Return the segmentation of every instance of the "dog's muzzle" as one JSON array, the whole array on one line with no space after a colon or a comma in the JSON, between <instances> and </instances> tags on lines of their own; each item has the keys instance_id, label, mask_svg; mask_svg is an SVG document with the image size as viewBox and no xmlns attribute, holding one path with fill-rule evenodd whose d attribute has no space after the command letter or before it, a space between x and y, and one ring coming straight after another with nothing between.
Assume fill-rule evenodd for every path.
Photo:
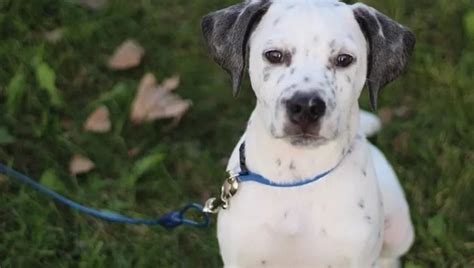
<instances>
[{"instance_id":1,"label":"dog's muzzle","mask_svg":"<svg viewBox=\"0 0 474 268\"><path fill-rule=\"evenodd\" d=\"M292 126L288 128L292 133L287 134L309 134L314 135L315 127L319 122L321 117L325 114L326 110L326 104L324 100L316 93L305 93L297 92L289 99L285 101L286 108L288 119Z\"/></svg>"}]
</instances>

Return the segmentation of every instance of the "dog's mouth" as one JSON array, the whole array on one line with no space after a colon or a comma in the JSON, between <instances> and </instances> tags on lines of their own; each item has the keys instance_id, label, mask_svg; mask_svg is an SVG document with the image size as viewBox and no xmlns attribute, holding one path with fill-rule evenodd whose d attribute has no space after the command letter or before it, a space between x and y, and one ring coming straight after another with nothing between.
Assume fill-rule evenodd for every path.
<instances>
[{"instance_id":1,"label":"dog's mouth","mask_svg":"<svg viewBox=\"0 0 474 268\"><path fill-rule=\"evenodd\" d=\"M302 134L294 135L288 135L287 137L292 145L297 146L315 146L323 144L327 141L326 140L323 136L316 135L309 133L300 133Z\"/></svg>"},{"instance_id":2,"label":"dog's mouth","mask_svg":"<svg viewBox=\"0 0 474 268\"><path fill-rule=\"evenodd\" d=\"M285 134L283 138L287 139L292 145L299 146L306 146L311 145L313 146L322 144L326 142L326 138L320 135L320 127L316 126L312 128L304 129L293 125L285 128Z\"/></svg>"}]
</instances>

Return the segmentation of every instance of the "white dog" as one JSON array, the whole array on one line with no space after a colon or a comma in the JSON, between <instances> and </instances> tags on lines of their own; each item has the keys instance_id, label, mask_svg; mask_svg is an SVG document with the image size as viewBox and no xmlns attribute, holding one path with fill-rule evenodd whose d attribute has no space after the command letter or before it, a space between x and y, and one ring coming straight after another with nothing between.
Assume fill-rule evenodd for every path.
<instances>
[{"instance_id":1,"label":"white dog","mask_svg":"<svg viewBox=\"0 0 474 268\"><path fill-rule=\"evenodd\" d=\"M212 57L232 76L234 93L238 92L245 69L247 58L251 83L257 99L257 105L250 118L247 129L233 153L228 166L229 170L239 172L241 168L265 178L269 183L241 180L237 194L230 199L229 209L218 212L218 238L222 257L226 267L397 267L399 258L411 247L414 236L408 205L394 171L381 152L366 140L366 135L377 130L378 119L367 113L359 113L358 99L365 84L368 86L372 105L375 109L379 90L400 75L405 68L416 39L409 30L372 8L362 4L349 5L333 0L252 0L206 15L202 24L205 39Z\"/></svg>"}]
</instances>

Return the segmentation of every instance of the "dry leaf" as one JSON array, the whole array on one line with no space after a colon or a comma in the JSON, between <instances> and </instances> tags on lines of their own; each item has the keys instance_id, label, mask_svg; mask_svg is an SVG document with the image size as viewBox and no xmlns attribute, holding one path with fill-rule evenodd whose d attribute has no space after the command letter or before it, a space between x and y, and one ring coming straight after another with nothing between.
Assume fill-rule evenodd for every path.
<instances>
[{"instance_id":1,"label":"dry leaf","mask_svg":"<svg viewBox=\"0 0 474 268\"><path fill-rule=\"evenodd\" d=\"M127 154L129 158L133 158L137 156L141 151L141 148L139 147L136 147L129 149L127 153Z\"/></svg>"},{"instance_id":2,"label":"dry leaf","mask_svg":"<svg viewBox=\"0 0 474 268\"><path fill-rule=\"evenodd\" d=\"M105 106L101 106L95 110L88 118L84 124L84 130L92 132L103 133L109 132L111 128L111 123L109 117L109 111L107 107Z\"/></svg>"},{"instance_id":3,"label":"dry leaf","mask_svg":"<svg viewBox=\"0 0 474 268\"><path fill-rule=\"evenodd\" d=\"M402 105L394 110L394 115L400 118L408 118L411 114L411 110L408 106Z\"/></svg>"},{"instance_id":4,"label":"dry leaf","mask_svg":"<svg viewBox=\"0 0 474 268\"><path fill-rule=\"evenodd\" d=\"M386 124L390 123L393 119L393 109L388 107L384 107L379 110L378 114L383 124Z\"/></svg>"},{"instance_id":5,"label":"dry leaf","mask_svg":"<svg viewBox=\"0 0 474 268\"><path fill-rule=\"evenodd\" d=\"M161 86L164 91L172 91L176 89L179 85L180 81L180 77L176 75L174 76L166 79L162 82Z\"/></svg>"},{"instance_id":6,"label":"dry leaf","mask_svg":"<svg viewBox=\"0 0 474 268\"><path fill-rule=\"evenodd\" d=\"M71 160L69 166L69 170L71 175L75 176L75 175L87 173L93 169L94 169L95 165L91 160L82 156L78 155L74 155Z\"/></svg>"},{"instance_id":7,"label":"dry leaf","mask_svg":"<svg viewBox=\"0 0 474 268\"><path fill-rule=\"evenodd\" d=\"M70 118L62 118L60 122L61 127L66 130L68 130L72 128L74 123L74 121Z\"/></svg>"},{"instance_id":8,"label":"dry leaf","mask_svg":"<svg viewBox=\"0 0 474 268\"><path fill-rule=\"evenodd\" d=\"M154 75L148 72L142 79L139 85L137 93L133 102L132 109L131 118L132 122L139 122L143 121L147 116L148 111L148 107L152 105L150 102L150 97L155 89L156 85L156 79Z\"/></svg>"},{"instance_id":9,"label":"dry leaf","mask_svg":"<svg viewBox=\"0 0 474 268\"><path fill-rule=\"evenodd\" d=\"M191 101L183 99L177 95L171 93L179 84L179 77L177 76L167 79L160 85L156 85L156 79L152 74L148 73L142 79L139 86L138 91L132 106L131 121L137 124L166 118L173 118L178 121L191 106Z\"/></svg>"},{"instance_id":10,"label":"dry leaf","mask_svg":"<svg viewBox=\"0 0 474 268\"><path fill-rule=\"evenodd\" d=\"M394 146L394 149L398 152L404 155L406 155L409 149L409 142L411 138L411 136L409 132L402 132L396 137L395 138L393 142Z\"/></svg>"},{"instance_id":11,"label":"dry leaf","mask_svg":"<svg viewBox=\"0 0 474 268\"><path fill-rule=\"evenodd\" d=\"M143 48L135 41L130 39L122 43L115 51L113 55L108 62L108 68L115 70L124 70L129 69L135 67L139 65L143 56L145 52Z\"/></svg>"},{"instance_id":12,"label":"dry leaf","mask_svg":"<svg viewBox=\"0 0 474 268\"><path fill-rule=\"evenodd\" d=\"M45 33L44 36L47 41L54 44L61 40L64 34L64 30L60 28L53 30Z\"/></svg>"},{"instance_id":13,"label":"dry leaf","mask_svg":"<svg viewBox=\"0 0 474 268\"><path fill-rule=\"evenodd\" d=\"M105 6L107 0L79 0L79 4L92 10L98 10Z\"/></svg>"}]
</instances>

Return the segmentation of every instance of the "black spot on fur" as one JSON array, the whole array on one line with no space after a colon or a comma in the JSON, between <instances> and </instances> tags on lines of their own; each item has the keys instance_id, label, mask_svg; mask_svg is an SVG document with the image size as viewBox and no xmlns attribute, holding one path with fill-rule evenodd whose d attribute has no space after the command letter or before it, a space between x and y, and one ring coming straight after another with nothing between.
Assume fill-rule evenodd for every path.
<instances>
[{"instance_id":1,"label":"black spot on fur","mask_svg":"<svg viewBox=\"0 0 474 268\"><path fill-rule=\"evenodd\" d=\"M281 84L279 83L284 79L285 75L286 74L282 74L282 76L281 74L277 81L277 84Z\"/></svg>"},{"instance_id":2,"label":"black spot on fur","mask_svg":"<svg viewBox=\"0 0 474 268\"><path fill-rule=\"evenodd\" d=\"M365 202L362 198L358 203L358 205L361 209L365 208Z\"/></svg>"},{"instance_id":3,"label":"black spot on fur","mask_svg":"<svg viewBox=\"0 0 474 268\"><path fill-rule=\"evenodd\" d=\"M297 51L296 47L293 47L291 50L292 55L295 55Z\"/></svg>"},{"instance_id":4,"label":"black spot on fur","mask_svg":"<svg viewBox=\"0 0 474 268\"><path fill-rule=\"evenodd\" d=\"M367 171L364 169L362 169L362 173L365 178L367 175Z\"/></svg>"},{"instance_id":5,"label":"black spot on fur","mask_svg":"<svg viewBox=\"0 0 474 268\"><path fill-rule=\"evenodd\" d=\"M295 72L295 68L291 68L290 70L290 74L293 75Z\"/></svg>"},{"instance_id":6,"label":"black spot on fur","mask_svg":"<svg viewBox=\"0 0 474 268\"><path fill-rule=\"evenodd\" d=\"M277 166L281 166L282 162L281 163L281 159L277 159L276 162Z\"/></svg>"},{"instance_id":7,"label":"black spot on fur","mask_svg":"<svg viewBox=\"0 0 474 268\"><path fill-rule=\"evenodd\" d=\"M298 86L295 84L293 84L284 89L284 91L288 91L289 90L294 89Z\"/></svg>"},{"instance_id":8,"label":"black spot on fur","mask_svg":"<svg viewBox=\"0 0 474 268\"><path fill-rule=\"evenodd\" d=\"M346 150L348 149L344 148L342 150L342 154L341 152L342 156L344 156L346 155Z\"/></svg>"},{"instance_id":9,"label":"black spot on fur","mask_svg":"<svg viewBox=\"0 0 474 268\"><path fill-rule=\"evenodd\" d=\"M386 229L390 227L391 222L389 218L387 216L384 220L384 225Z\"/></svg>"},{"instance_id":10,"label":"black spot on fur","mask_svg":"<svg viewBox=\"0 0 474 268\"><path fill-rule=\"evenodd\" d=\"M336 106L336 102L335 101L331 99L328 103L328 105L330 109L330 110L334 110Z\"/></svg>"},{"instance_id":11,"label":"black spot on fur","mask_svg":"<svg viewBox=\"0 0 474 268\"><path fill-rule=\"evenodd\" d=\"M336 40L332 40L329 44L330 50L330 55L334 55L336 51Z\"/></svg>"},{"instance_id":12,"label":"black spot on fur","mask_svg":"<svg viewBox=\"0 0 474 268\"><path fill-rule=\"evenodd\" d=\"M275 19L273 23L274 26L278 24L280 22L281 18L280 17L276 19Z\"/></svg>"},{"instance_id":13,"label":"black spot on fur","mask_svg":"<svg viewBox=\"0 0 474 268\"><path fill-rule=\"evenodd\" d=\"M370 224L372 224L372 217L368 215L367 215L363 218Z\"/></svg>"},{"instance_id":14,"label":"black spot on fur","mask_svg":"<svg viewBox=\"0 0 474 268\"><path fill-rule=\"evenodd\" d=\"M267 263L267 261L266 260L262 260L261 263L264 267Z\"/></svg>"},{"instance_id":15,"label":"black spot on fur","mask_svg":"<svg viewBox=\"0 0 474 268\"><path fill-rule=\"evenodd\" d=\"M265 73L263 78L264 82L267 82L268 81L270 77L270 73L266 73L266 75Z\"/></svg>"},{"instance_id":16,"label":"black spot on fur","mask_svg":"<svg viewBox=\"0 0 474 268\"><path fill-rule=\"evenodd\" d=\"M294 165L294 161L291 161L289 167L290 170L295 170L296 168L295 163Z\"/></svg>"},{"instance_id":17,"label":"black spot on fur","mask_svg":"<svg viewBox=\"0 0 474 268\"><path fill-rule=\"evenodd\" d=\"M272 124L270 127L270 132L272 136L276 136L276 129L274 125Z\"/></svg>"},{"instance_id":18,"label":"black spot on fur","mask_svg":"<svg viewBox=\"0 0 474 268\"><path fill-rule=\"evenodd\" d=\"M305 78L304 76L304 82L308 83L309 81L310 83L310 78L306 76Z\"/></svg>"},{"instance_id":19,"label":"black spot on fur","mask_svg":"<svg viewBox=\"0 0 474 268\"><path fill-rule=\"evenodd\" d=\"M322 236L327 236L327 230L324 228L322 228L320 232Z\"/></svg>"},{"instance_id":20,"label":"black spot on fur","mask_svg":"<svg viewBox=\"0 0 474 268\"><path fill-rule=\"evenodd\" d=\"M347 83L351 84L352 82L352 80L350 76L348 75L346 75L346 79Z\"/></svg>"},{"instance_id":21,"label":"black spot on fur","mask_svg":"<svg viewBox=\"0 0 474 268\"><path fill-rule=\"evenodd\" d=\"M284 62L287 67L289 67L291 65L292 61L292 54L289 52L285 52L284 55Z\"/></svg>"}]
</instances>

